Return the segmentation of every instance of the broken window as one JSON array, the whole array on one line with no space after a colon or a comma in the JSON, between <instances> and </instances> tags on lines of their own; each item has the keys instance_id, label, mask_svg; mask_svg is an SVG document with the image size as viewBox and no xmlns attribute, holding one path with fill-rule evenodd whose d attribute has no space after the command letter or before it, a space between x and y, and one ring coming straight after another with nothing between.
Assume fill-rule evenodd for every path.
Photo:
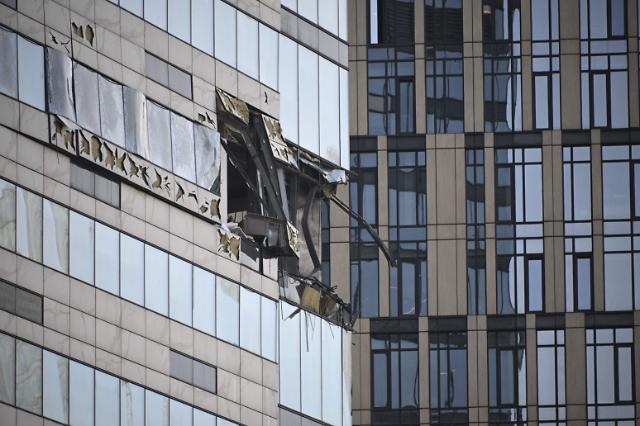
<instances>
[{"instance_id":1,"label":"broken window","mask_svg":"<svg viewBox=\"0 0 640 426\"><path fill-rule=\"evenodd\" d=\"M69 223L69 243L70 259L69 272L71 276L90 284L94 284L94 220L70 210Z\"/></svg>"},{"instance_id":2,"label":"broken window","mask_svg":"<svg viewBox=\"0 0 640 426\"><path fill-rule=\"evenodd\" d=\"M20 101L27 103L41 110L45 110L45 92L44 69L44 52L43 47L37 44L33 43L22 37L18 36L18 77L19 97Z\"/></svg>"},{"instance_id":3,"label":"broken window","mask_svg":"<svg viewBox=\"0 0 640 426\"><path fill-rule=\"evenodd\" d=\"M18 93L17 82L17 37L15 33L0 28L0 92L12 97L17 98Z\"/></svg>"},{"instance_id":4,"label":"broken window","mask_svg":"<svg viewBox=\"0 0 640 426\"><path fill-rule=\"evenodd\" d=\"M220 196L220 172L221 158L220 135L217 131L201 125L194 124L195 146L196 178L196 183L200 186Z\"/></svg>"},{"instance_id":5,"label":"broken window","mask_svg":"<svg viewBox=\"0 0 640 426\"><path fill-rule=\"evenodd\" d=\"M148 100L147 101L148 125L149 149L149 160L167 170L172 170L171 151L171 142L170 137L171 133L170 124L170 114L168 110Z\"/></svg>"},{"instance_id":6,"label":"broken window","mask_svg":"<svg viewBox=\"0 0 640 426\"><path fill-rule=\"evenodd\" d=\"M76 109L77 123L82 127L96 134L100 135L100 113L98 89L98 77L96 73L83 66L76 62L74 65L74 78Z\"/></svg>"},{"instance_id":7,"label":"broken window","mask_svg":"<svg viewBox=\"0 0 640 426\"><path fill-rule=\"evenodd\" d=\"M125 147L128 151L141 156L147 160L149 157L149 150L147 124L147 110L146 97L139 91L123 85L124 115Z\"/></svg>"},{"instance_id":8,"label":"broken window","mask_svg":"<svg viewBox=\"0 0 640 426\"><path fill-rule=\"evenodd\" d=\"M123 147L125 146L123 101L122 92L122 86L102 76L98 76L99 87L100 113L102 136L109 141Z\"/></svg>"},{"instance_id":9,"label":"broken window","mask_svg":"<svg viewBox=\"0 0 640 426\"><path fill-rule=\"evenodd\" d=\"M173 172L179 176L184 178L192 182L196 182L195 175L194 140L194 131L192 122L174 113L171 113L171 136L173 167Z\"/></svg>"},{"instance_id":10,"label":"broken window","mask_svg":"<svg viewBox=\"0 0 640 426\"><path fill-rule=\"evenodd\" d=\"M71 58L62 52L52 48L47 48L47 81L48 89L49 111L52 113L61 115L75 121L75 109L73 95L73 74L72 76L73 64Z\"/></svg>"},{"instance_id":11,"label":"broken window","mask_svg":"<svg viewBox=\"0 0 640 426\"><path fill-rule=\"evenodd\" d=\"M68 237L69 235L69 213L68 209L46 199L43 202L43 262L45 265L61 272L67 273L68 269L69 255Z\"/></svg>"}]
</instances>

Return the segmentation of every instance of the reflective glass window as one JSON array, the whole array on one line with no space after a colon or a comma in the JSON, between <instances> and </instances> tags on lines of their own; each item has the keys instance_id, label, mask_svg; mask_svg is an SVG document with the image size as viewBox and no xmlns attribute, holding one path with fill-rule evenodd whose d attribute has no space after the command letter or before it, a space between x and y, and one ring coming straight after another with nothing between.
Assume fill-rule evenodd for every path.
<instances>
[{"instance_id":1,"label":"reflective glass window","mask_svg":"<svg viewBox=\"0 0 640 426\"><path fill-rule=\"evenodd\" d=\"M239 302L239 286L234 283L218 277L216 291L216 333L217 337L227 342L238 345L239 341L239 321L240 311Z\"/></svg>"},{"instance_id":2,"label":"reflective glass window","mask_svg":"<svg viewBox=\"0 0 640 426\"><path fill-rule=\"evenodd\" d=\"M338 35L338 0L322 0L318 2L318 24L325 29L334 34Z\"/></svg>"},{"instance_id":3,"label":"reflective glass window","mask_svg":"<svg viewBox=\"0 0 640 426\"><path fill-rule=\"evenodd\" d=\"M12 251L16 250L16 186L4 180L0 179L0 246Z\"/></svg>"},{"instance_id":4,"label":"reflective glass window","mask_svg":"<svg viewBox=\"0 0 640 426\"><path fill-rule=\"evenodd\" d=\"M144 389L141 387L125 381L120 381L120 407L121 411L120 412L120 426L140 426L144 424L145 405L144 396Z\"/></svg>"},{"instance_id":5,"label":"reflective glass window","mask_svg":"<svg viewBox=\"0 0 640 426\"><path fill-rule=\"evenodd\" d=\"M332 324L325 320L321 320L322 348L322 417L323 421L329 424L340 424L342 416L342 335L340 327Z\"/></svg>"},{"instance_id":6,"label":"reflective glass window","mask_svg":"<svg viewBox=\"0 0 640 426\"><path fill-rule=\"evenodd\" d=\"M174 113L171 113L171 136L172 146L173 172L179 176L184 178L192 182L196 182L195 175L195 165L194 142L193 123L190 121Z\"/></svg>"},{"instance_id":7,"label":"reflective glass window","mask_svg":"<svg viewBox=\"0 0 640 426\"><path fill-rule=\"evenodd\" d=\"M151 23L164 30L168 29L167 28L167 0L144 0L144 16L145 20Z\"/></svg>"},{"instance_id":8,"label":"reflective glass window","mask_svg":"<svg viewBox=\"0 0 640 426\"><path fill-rule=\"evenodd\" d=\"M332 162L337 165L340 163L340 119L339 100L340 94L338 66L323 58L319 58L319 73L322 77L319 82L319 109L320 135L320 156Z\"/></svg>"},{"instance_id":9,"label":"reflective glass window","mask_svg":"<svg viewBox=\"0 0 640 426\"><path fill-rule=\"evenodd\" d=\"M299 87L299 115L300 119L299 128L299 137L300 145L311 152L317 154L319 153L319 147L318 94L318 55L302 46L298 46L298 50L299 60L298 65Z\"/></svg>"},{"instance_id":10,"label":"reflective glass window","mask_svg":"<svg viewBox=\"0 0 640 426\"><path fill-rule=\"evenodd\" d=\"M505 410L510 410L516 421L521 421L526 418L526 360L524 331L489 331L488 336L489 413L489 422L500 421Z\"/></svg>"},{"instance_id":11,"label":"reflective glass window","mask_svg":"<svg viewBox=\"0 0 640 426\"><path fill-rule=\"evenodd\" d=\"M234 67L236 64L236 9L221 0L216 0L215 5L215 26L215 56L220 60Z\"/></svg>"},{"instance_id":12,"label":"reflective glass window","mask_svg":"<svg viewBox=\"0 0 640 426\"><path fill-rule=\"evenodd\" d=\"M95 426L109 426L118 425L120 417L120 382L118 378L95 370Z\"/></svg>"},{"instance_id":13,"label":"reflective glass window","mask_svg":"<svg viewBox=\"0 0 640 426\"><path fill-rule=\"evenodd\" d=\"M0 64L0 92L12 97L17 98L18 92L18 77L17 42L17 37L15 33L0 28L0 53L1 57Z\"/></svg>"},{"instance_id":14,"label":"reflective glass window","mask_svg":"<svg viewBox=\"0 0 640 426\"><path fill-rule=\"evenodd\" d=\"M143 0L119 0L120 6L125 9L138 16L141 17L143 16Z\"/></svg>"},{"instance_id":15,"label":"reflective glass window","mask_svg":"<svg viewBox=\"0 0 640 426\"><path fill-rule=\"evenodd\" d=\"M147 389L145 392L145 426L169 426L169 399L166 397L157 393Z\"/></svg>"},{"instance_id":16,"label":"reflective glass window","mask_svg":"<svg viewBox=\"0 0 640 426\"><path fill-rule=\"evenodd\" d=\"M281 301L279 304L281 311L278 316L280 321L279 326L279 361L280 365L286 365L287 368L279 368L280 380L279 390L280 404L300 412L301 395L300 397L301 351L301 330L300 321L302 314L299 312L294 315L291 315L298 309L293 306Z\"/></svg>"},{"instance_id":17,"label":"reflective glass window","mask_svg":"<svg viewBox=\"0 0 640 426\"><path fill-rule=\"evenodd\" d=\"M260 62L260 81L264 84L276 90L278 89L278 33L260 22L259 26Z\"/></svg>"},{"instance_id":18,"label":"reflective glass window","mask_svg":"<svg viewBox=\"0 0 640 426\"><path fill-rule=\"evenodd\" d=\"M18 36L18 77L19 97L20 101L27 103L41 110L45 110L44 51L43 47Z\"/></svg>"},{"instance_id":19,"label":"reflective glass window","mask_svg":"<svg viewBox=\"0 0 640 426\"><path fill-rule=\"evenodd\" d=\"M168 31L173 35L183 40L188 43L191 41L190 34L191 36L191 9L188 3L183 0L168 0Z\"/></svg>"},{"instance_id":20,"label":"reflective glass window","mask_svg":"<svg viewBox=\"0 0 640 426\"><path fill-rule=\"evenodd\" d=\"M31 192L18 187L16 192L17 206L16 212L17 217L16 224L16 248L18 253L40 263L42 259L42 197Z\"/></svg>"},{"instance_id":21,"label":"reflective glass window","mask_svg":"<svg viewBox=\"0 0 640 426\"><path fill-rule=\"evenodd\" d=\"M170 351L170 375L175 378L186 383L192 384L193 380L193 366L194 362L192 358L186 356L174 351Z\"/></svg>"},{"instance_id":22,"label":"reflective glass window","mask_svg":"<svg viewBox=\"0 0 640 426\"><path fill-rule=\"evenodd\" d=\"M17 407L36 414L42 414L42 349L27 343L20 340L16 340L16 405Z\"/></svg>"},{"instance_id":23,"label":"reflective glass window","mask_svg":"<svg viewBox=\"0 0 640 426\"><path fill-rule=\"evenodd\" d=\"M149 78L166 87L170 87L169 86L168 63L156 56L146 51L145 60L146 74Z\"/></svg>"},{"instance_id":24,"label":"reflective glass window","mask_svg":"<svg viewBox=\"0 0 640 426\"><path fill-rule=\"evenodd\" d=\"M111 228L99 223L95 223L95 286L117 295L119 292L119 274L120 270L119 241L119 232Z\"/></svg>"},{"instance_id":25,"label":"reflective glass window","mask_svg":"<svg viewBox=\"0 0 640 426\"><path fill-rule=\"evenodd\" d=\"M140 241L123 234L120 235L120 270L121 284L120 293L121 297L140 305L144 305L144 244Z\"/></svg>"},{"instance_id":26,"label":"reflective glass window","mask_svg":"<svg viewBox=\"0 0 640 426\"><path fill-rule=\"evenodd\" d=\"M77 123L84 128L96 134L100 135L100 113L98 87L98 77L96 73L84 67L76 62L74 65L74 91L75 95Z\"/></svg>"},{"instance_id":27,"label":"reflective glass window","mask_svg":"<svg viewBox=\"0 0 640 426\"><path fill-rule=\"evenodd\" d=\"M565 378L565 361L564 330L542 330L537 332L537 374L538 396L538 418L543 421L563 421L566 419Z\"/></svg>"},{"instance_id":28,"label":"reflective glass window","mask_svg":"<svg viewBox=\"0 0 640 426\"><path fill-rule=\"evenodd\" d=\"M52 48L47 48L47 84L49 108L49 112L62 115L75 121L75 111L73 95L73 80L72 71L73 67L71 58L62 52Z\"/></svg>"},{"instance_id":29,"label":"reflective glass window","mask_svg":"<svg viewBox=\"0 0 640 426\"><path fill-rule=\"evenodd\" d=\"M147 125L147 108L146 97L139 91L123 85L124 117L125 141L125 146L127 150L144 158L149 160L149 151Z\"/></svg>"},{"instance_id":30,"label":"reflective glass window","mask_svg":"<svg viewBox=\"0 0 640 426\"><path fill-rule=\"evenodd\" d=\"M192 21L192 44L199 49L211 55L214 55L214 19L213 0L191 0L191 5L192 11L191 15Z\"/></svg>"},{"instance_id":31,"label":"reflective glass window","mask_svg":"<svg viewBox=\"0 0 640 426\"><path fill-rule=\"evenodd\" d=\"M261 353L263 357L275 362L276 361L277 341L276 343L277 335L277 303L261 296Z\"/></svg>"},{"instance_id":32,"label":"reflective glass window","mask_svg":"<svg viewBox=\"0 0 640 426\"><path fill-rule=\"evenodd\" d=\"M94 280L94 221L87 217L79 214L73 211L69 211L69 248L70 266L69 264L70 275L87 283L93 284Z\"/></svg>"},{"instance_id":33,"label":"reflective glass window","mask_svg":"<svg viewBox=\"0 0 640 426\"><path fill-rule=\"evenodd\" d=\"M220 177L221 155L220 134L216 131L207 127L196 124L194 125L195 149L196 183L200 186L217 194L220 192Z\"/></svg>"},{"instance_id":34,"label":"reflective glass window","mask_svg":"<svg viewBox=\"0 0 640 426\"><path fill-rule=\"evenodd\" d=\"M193 413L193 426L216 426L216 417L211 414L194 408Z\"/></svg>"},{"instance_id":35,"label":"reflective glass window","mask_svg":"<svg viewBox=\"0 0 640 426\"><path fill-rule=\"evenodd\" d=\"M122 86L104 77L100 76L98 78L99 85L100 113L102 135L105 139L122 147L125 146L123 101L122 92Z\"/></svg>"},{"instance_id":36,"label":"reflective glass window","mask_svg":"<svg viewBox=\"0 0 640 426\"><path fill-rule=\"evenodd\" d=\"M171 137L170 114L168 110L152 102L147 101L149 153L149 160L154 163L167 170L171 170L172 163L171 144Z\"/></svg>"},{"instance_id":37,"label":"reflective glass window","mask_svg":"<svg viewBox=\"0 0 640 426\"><path fill-rule=\"evenodd\" d=\"M298 13L302 16L315 23L319 22L318 21L318 0L298 0ZM322 0L323 2L328 0Z\"/></svg>"},{"instance_id":38,"label":"reflective glass window","mask_svg":"<svg viewBox=\"0 0 640 426\"><path fill-rule=\"evenodd\" d=\"M70 361L69 370L70 377L69 382L69 423L75 426L93 426L94 422L94 369L74 361Z\"/></svg>"},{"instance_id":39,"label":"reflective glass window","mask_svg":"<svg viewBox=\"0 0 640 426\"><path fill-rule=\"evenodd\" d=\"M258 80L259 68L258 41L258 22L252 18L242 13L237 13L237 50L242 53L238 57L238 61L237 66L240 71Z\"/></svg>"},{"instance_id":40,"label":"reflective glass window","mask_svg":"<svg viewBox=\"0 0 640 426\"><path fill-rule=\"evenodd\" d=\"M194 266L193 271L193 327L211 335L215 335L215 304L216 276L210 272Z\"/></svg>"},{"instance_id":41,"label":"reflective glass window","mask_svg":"<svg viewBox=\"0 0 640 426\"><path fill-rule=\"evenodd\" d=\"M16 384L15 359L15 339L12 337L4 334L0 334L0 401L11 405L15 404L15 388Z\"/></svg>"},{"instance_id":42,"label":"reflective glass window","mask_svg":"<svg viewBox=\"0 0 640 426\"><path fill-rule=\"evenodd\" d=\"M429 352L431 415L431 423L436 424L448 424L468 421L467 396L467 337L466 332L435 332L429 334Z\"/></svg>"},{"instance_id":43,"label":"reflective glass window","mask_svg":"<svg viewBox=\"0 0 640 426\"><path fill-rule=\"evenodd\" d=\"M155 311L164 315L168 314L169 282L169 259L167 253L152 246L145 244L145 307Z\"/></svg>"},{"instance_id":44,"label":"reflective glass window","mask_svg":"<svg viewBox=\"0 0 640 426\"><path fill-rule=\"evenodd\" d=\"M193 385L201 389L203 389L209 392L214 393L216 392L216 375L217 373L215 368L200 362L194 360L193 365Z\"/></svg>"},{"instance_id":45,"label":"reflective glass window","mask_svg":"<svg viewBox=\"0 0 640 426\"><path fill-rule=\"evenodd\" d=\"M69 418L69 363L68 359L45 350L43 353L43 415L61 423L67 423Z\"/></svg>"},{"instance_id":46,"label":"reflective glass window","mask_svg":"<svg viewBox=\"0 0 640 426\"><path fill-rule=\"evenodd\" d=\"M298 144L298 71L297 67L292 65L298 63L298 55L296 42L281 34L279 34L279 82L278 87L280 91L280 116L283 134L286 139L294 143Z\"/></svg>"},{"instance_id":47,"label":"reflective glass window","mask_svg":"<svg viewBox=\"0 0 640 426\"><path fill-rule=\"evenodd\" d=\"M192 407L177 401L171 398L170 405L170 426L176 426L191 425L192 423L193 411Z\"/></svg>"},{"instance_id":48,"label":"reflective glass window","mask_svg":"<svg viewBox=\"0 0 640 426\"><path fill-rule=\"evenodd\" d=\"M57 204L45 199L43 202L43 263L52 268L65 273L68 271L69 253L69 210Z\"/></svg>"},{"instance_id":49,"label":"reflective glass window","mask_svg":"<svg viewBox=\"0 0 640 426\"><path fill-rule=\"evenodd\" d=\"M191 75L171 65L168 65L168 76L169 88L187 98L192 99L192 82Z\"/></svg>"},{"instance_id":50,"label":"reflective glass window","mask_svg":"<svg viewBox=\"0 0 640 426\"><path fill-rule=\"evenodd\" d=\"M185 324L192 325L192 265L174 256L169 256L169 287L170 295L169 299L170 305L170 317Z\"/></svg>"},{"instance_id":51,"label":"reflective glass window","mask_svg":"<svg viewBox=\"0 0 640 426\"><path fill-rule=\"evenodd\" d=\"M240 287L240 346L259 355L261 346L260 335L260 327L257 326L260 324L260 308L261 306L259 294Z\"/></svg>"}]
</instances>

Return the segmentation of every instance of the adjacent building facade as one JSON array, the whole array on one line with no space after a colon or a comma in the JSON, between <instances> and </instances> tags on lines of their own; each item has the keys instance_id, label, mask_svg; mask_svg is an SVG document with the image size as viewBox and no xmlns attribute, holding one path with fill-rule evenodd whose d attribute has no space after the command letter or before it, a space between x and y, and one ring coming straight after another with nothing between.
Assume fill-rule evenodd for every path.
<instances>
[{"instance_id":1,"label":"adjacent building facade","mask_svg":"<svg viewBox=\"0 0 640 426\"><path fill-rule=\"evenodd\" d=\"M361 425L476 424L633 425L639 422L640 287L636 208L639 204L636 161L640 160L638 44L638 1L631 0L356 0L350 2L349 48L351 167L349 190L340 195L375 228L393 256L390 262L365 227L344 215L331 216L331 276L350 277L348 300L357 319L353 339L353 423Z\"/></svg>"},{"instance_id":2,"label":"adjacent building facade","mask_svg":"<svg viewBox=\"0 0 640 426\"><path fill-rule=\"evenodd\" d=\"M351 424L351 332L353 320L331 277L330 215L349 210L334 193L345 186L349 160L347 0L233 0L1 0L0 5L0 425L181 426Z\"/></svg>"}]
</instances>

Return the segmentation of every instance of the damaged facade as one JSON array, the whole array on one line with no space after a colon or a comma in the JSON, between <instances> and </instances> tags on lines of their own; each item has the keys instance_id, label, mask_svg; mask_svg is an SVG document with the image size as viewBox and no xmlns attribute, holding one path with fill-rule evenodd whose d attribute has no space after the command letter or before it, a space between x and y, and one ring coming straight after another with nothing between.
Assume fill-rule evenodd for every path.
<instances>
[{"instance_id":1,"label":"damaged facade","mask_svg":"<svg viewBox=\"0 0 640 426\"><path fill-rule=\"evenodd\" d=\"M351 425L351 332L355 320L341 276L330 277L330 217L338 211L351 215L379 240L374 230L337 195L347 186L349 159L347 48L347 1L253 1L234 5L223 0L113 0L92 0L71 4L50 0L0 0L0 379L0 423L15 426L52 421L72 425L299 425L304 424Z\"/></svg>"}]
</instances>

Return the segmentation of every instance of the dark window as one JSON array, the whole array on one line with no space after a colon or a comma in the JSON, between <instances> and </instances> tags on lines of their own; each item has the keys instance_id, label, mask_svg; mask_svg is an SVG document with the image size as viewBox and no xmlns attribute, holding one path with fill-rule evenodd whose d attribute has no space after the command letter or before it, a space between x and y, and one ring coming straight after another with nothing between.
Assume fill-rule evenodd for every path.
<instances>
[{"instance_id":1,"label":"dark window","mask_svg":"<svg viewBox=\"0 0 640 426\"><path fill-rule=\"evenodd\" d=\"M626 0L580 0L580 30L582 127L626 128L629 124L627 44L626 38Z\"/></svg>"},{"instance_id":2,"label":"dark window","mask_svg":"<svg viewBox=\"0 0 640 426\"><path fill-rule=\"evenodd\" d=\"M426 59L427 133L459 133L464 131L464 98L463 59L463 31L462 0L425 0L425 45Z\"/></svg>"},{"instance_id":3,"label":"dark window","mask_svg":"<svg viewBox=\"0 0 640 426\"><path fill-rule=\"evenodd\" d=\"M170 351L170 373L171 377L205 390L212 393L216 393L216 368L203 363L174 351Z\"/></svg>"},{"instance_id":4,"label":"dark window","mask_svg":"<svg viewBox=\"0 0 640 426\"><path fill-rule=\"evenodd\" d=\"M80 165L75 162L71 162L71 173L70 186L75 189L87 195L91 196L116 208L120 208L120 186L119 182L113 180Z\"/></svg>"},{"instance_id":5,"label":"dark window","mask_svg":"<svg viewBox=\"0 0 640 426\"><path fill-rule=\"evenodd\" d=\"M483 0L484 63L484 75L485 131L490 132L518 131L522 129L521 69L520 46L520 0Z\"/></svg>"},{"instance_id":6,"label":"dark window","mask_svg":"<svg viewBox=\"0 0 640 426\"><path fill-rule=\"evenodd\" d=\"M373 334L371 338L371 369L372 385L371 389L372 407L372 424L401 425L419 425L419 375L418 334L385 334L381 335Z\"/></svg>"},{"instance_id":7,"label":"dark window","mask_svg":"<svg viewBox=\"0 0 640 426\"><path fill-rule=\"evenodd\" d=\"M587 392L587 415L589 422L596 422L600 419L601 424L622 425L633 424L634 416L634 369L633 330L629 328L586 329L586 370Z\"/></svg>"},{"instance_id":8,"label":"dark window","mask_svg":"<svg viewBox=\"0 0 640 426\"><path fill-rule=\"evenodd\" d=\"M42 296L35 294L6 282L0 281L0 309L42 325L43 307L43 303Z\"/></svg>"},{"instance_id":9,"label":"dark window","mask_svg":"<svg viewBox=\"0 0 640 426\"><path fill-rule=\"evenodd\" d=\"M364 317L378 317L378 301L379 297L378 282L378 247L368 231L354 219L350 218L350 253L351 275L351 299L353 311L358 315ZM367 221L371 226L375 227L377 223L377 154L373 152L351 153L351 169L352 175L349 183L350 189L350 207Z\"/></svg>"},{"instance_id":10,"label":"dark window","mask_svg":"<svg viewBox=\"0 0 640 426\"><path fill-rule=\"evenodd\" d=\"M565 295L567 312L592 309L592 286L593 268L592 264L591 191L591 169L590 146L574 146L572 147L563 147L563 180L564 212L565 282L566 290Z\"/></svg>"},{"instance_id":11,"label":"dark window","mask_svg":"<svg viewBox=\"0 0 640 426\"><path fill-rule=\"evenodd\" d=\"M539 424L555 425L566 420L565 365L565 349L564 330L539 330L537 334L537 382L538 418Z\"/></svg>"},{"instance_id":12,"label":"dark window","mask_svg":"<svg viewBox=\"0 0 640 426\"><path fill-rule=\"evenodd\" d=\"M544 280L542 206L542 148L501 148L495 150L496 174L495 200L496 212L496 252L497 306L499 314L508 314L540 311L544 311Z\"/></svg>"},{"instance_id":13,"label":"dark window","mask_svg":"<svg viewBox=\"0 0 640 426\"><path fill-rule=\"evenodd\" d=\"M488 370L489 392L489 423L499 425L526 425L526 364L525 331L488 331L487 335L488 341Z\"/></svg>"},{"instance_id":14,"label":"dark window","mask_svg":"<svg viewBox=\"0 0 640 426\"><path fill-rule=\"evenodd\" d=\"M560 128L560 112L559 35L558 0L531 0L532 49L533 109L535 128L539 129Z\"/></svg>"},{"instance_id":15,"label":"dark window","mask_svg":"<svg viewBox=\"0 0 640 426\"><path fill-rule=\"evenodd\" d=\"M415 133L415 120L414 47L410 46L406 48L370 48L368 62L368 131L370 135L389 135Z\"/></svg>"},{"instance_id":16,"label":"dark window","mask_svg":"<svg viewBox=\"0 0 640 426\"><path fill-rule=\"evenodd\" d=\"M395 152L391 151L388 154L388 171L389 235L390 247L398 261L397 266L389 268L390 290L390 312L391 316L408 315L427 315L427 263L426 240L426 153L418 151Z\"/></svg>"},{"instance_id":17,"label":"dark window","mask_svg":"<svg viewBox=\"0 0 640 426\"><path fill-rule=\"evenodd\" d=\"M147 77L177 93L187 98L192 99L192 79L191 75L182 70L147 52L146 55L146 73Z\"/></svg>"},{"instance_id":18,"label":"dark window","mask_svg":"<svg viewBox=\"0 0 640 426\"><path fill-rule=\"evenodd\" d=\"M429 332L429 339L430 353L429 357L430 371L430 416L432 424L457 424L461 425L468 424L467 379L467 332Z\"/></svg>"},{"instance_id":19,"label":"dark window","mask_svg":"<svg viewBox=\"0 0 640 426\"><path fill-rule=\"evenodd\" d=\"M412 45L414 42L414 0L369 0L369 43L372 45Z\"/></svg>"},{"instance_id":20,"label":"dark window","mask_svg":"<svg viewBox=\"0 0 640 426\"><path fill-rule=\"evenodd\" d=\"M466 210L467 232L467 285L468 315L479 315L486 313L486 253L485 230L485 192L484 169L484 149L466 149Z\"/></svg>"}]
</instances>

